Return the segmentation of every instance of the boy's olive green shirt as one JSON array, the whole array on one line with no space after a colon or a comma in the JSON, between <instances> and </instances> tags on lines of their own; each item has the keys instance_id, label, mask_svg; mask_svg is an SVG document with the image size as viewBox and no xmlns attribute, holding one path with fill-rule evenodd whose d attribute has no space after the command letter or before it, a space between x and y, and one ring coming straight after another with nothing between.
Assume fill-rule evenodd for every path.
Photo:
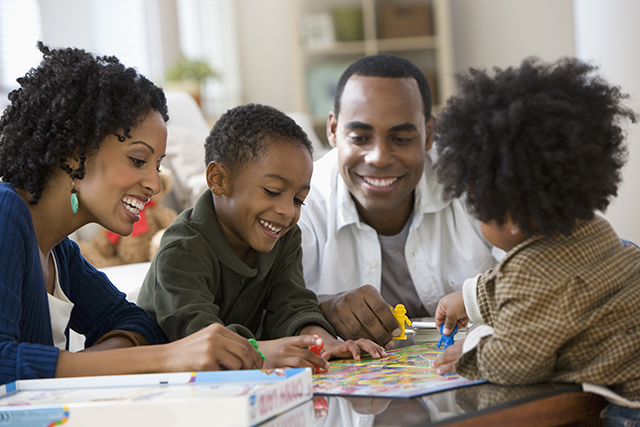
<instances>
[{"instance_id":1,"label":"boy's olive green shirt","mask_svg":"<svg viewBox=\"0 0 640 427\"><path fill-rule=\"evenodd\" d=\"M482 320L494 329L493 334L481 338L477 346L463 354L456 364L456 370L460 375L473 379L484 379L501 384L527 384L545 381L602 384L629 400L640 402L640 250L630 245L623 245L611 226L597 215L593 220L581 222L570 236L556 236L549 239L536 235L512 249L498 266L479 277L476 296Z\"/></svg>"},{"instance_id":2,"label":"boy's olive green shirt","mask_svg":"<svg viewBox=\"0 0 640 427\"><path fill-rule=\"evenodd\" d=\"M176 340L198 331L213 323L221 323L231 330L251 339L257 331L264 313L263 338L275 339L298 334L301 328L310 324L317 324L335 336L335 332L320 311L315 294L305 287L302 269L301 233L297 225L279 239L270 253L258 253L256 268L250 268L237 257L228 242L217 220L211 192L207 190L200 197L193 208L183 211L164 233L159 250L152 262L139 294L138 304L149 312L158 322L170 340Z\"/></svg>"}]
</instances>

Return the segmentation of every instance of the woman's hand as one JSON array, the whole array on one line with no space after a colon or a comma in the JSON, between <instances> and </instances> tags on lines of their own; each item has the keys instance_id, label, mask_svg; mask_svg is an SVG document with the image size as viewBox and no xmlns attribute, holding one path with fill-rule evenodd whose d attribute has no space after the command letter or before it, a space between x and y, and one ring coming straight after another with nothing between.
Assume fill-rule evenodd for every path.
<instances>
[{"instance_id":1,"label":"woman's hand","mask_svg":"<svg viewBox=\"0 0 640 427\"><path fill-rule=\"evenodd\" d=\"M226 328L221 324L213 324L185 338L166 345L166 350L160 354L165 354L166 371L204 371L233 370L259 368L263 368L263 360L248 340Z\"/></svg>"},{"instance_id":2,"label":"woman's hand","mask_svg":"<svg viewBox=\"0 0 640 427\"><path fill-rule=\"evenodd\" d=\"M438 374L442 375L455 372L455 363L458 359L462 353L464 338L447 347L444 352L435 362L433 366L434 368L438 368L437 371Z\"/></svg>"},{"instance_id":3,"label":"woman's hand","mask_svg":"<svg viewBox=\"0 0 640 427\"><path fill-rule=\"evenodd\" d=\"M316 366L322 369L329 369L329 363L323 358L309 350L308 347L312 345L323 346L323 339L309 335L300 335L293 337L288 337L272 340L262 341L258 341L259 349L265 356L265 367L270 368L297 367L308 367L315 371Z\"/></svg>"},{"instance_id":4,"label":"woman's hand","mask_svg":"<svg viewBox=\"0 0 640 427\"><path fill-rule=\"evenodd\" d=\"M442 333L445 335L450 335L456 325L460 328L465 326L470 322L465 309L463 296L461 290L447 295L440 299L436 310L435 317L436 328L439 330L440 326L444 323L444 327Z\"/></svg>"}]
</instances>

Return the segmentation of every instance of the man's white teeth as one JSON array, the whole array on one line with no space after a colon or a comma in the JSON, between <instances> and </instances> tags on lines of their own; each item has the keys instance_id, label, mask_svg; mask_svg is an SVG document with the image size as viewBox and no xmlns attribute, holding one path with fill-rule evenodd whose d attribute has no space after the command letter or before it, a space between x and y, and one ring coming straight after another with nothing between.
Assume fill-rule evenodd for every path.
<instances>
[{"instance_id":1,"label":"man's white teeth","mask_svg":"<svg viewBox=\"0 0 640 427\"><path fill-rule=\"evenodd\" d=\"M397 181L398 177L384 179L372 178L368 177L364 177L364 179L368 184L379 187L384 187L389 186Z\"/></svg>"},{"instance_id":2,"label":"man's white teeth","mask_svg":"<svg viewBox=\"0 0 640 427\"><path fill-rule=\"evenodd\" d=\"M260 224L267 228L273 232L277 234L278 233L284 228L282 227L278 227L264 220L260 219L259 220Z\"/></svg>"},{"instance_id":3,"label":"man's white teeth","mask_svg":"<svg viewBox=\"0 0 640 427\"><path fill-rule=\"evenodd\" d=\"M134 215L138 215L140 211L144 210L145 203L137 199L129 197L123 197L122 201L126 209L133 213Z\"/></svg>"}]
</instances>

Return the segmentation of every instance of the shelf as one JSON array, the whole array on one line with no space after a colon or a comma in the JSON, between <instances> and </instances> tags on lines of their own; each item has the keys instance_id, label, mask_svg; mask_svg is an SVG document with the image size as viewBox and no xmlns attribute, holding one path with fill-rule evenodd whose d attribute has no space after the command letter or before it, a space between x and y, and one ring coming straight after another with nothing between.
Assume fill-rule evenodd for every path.
<instances>
[{"instance_id":1,"label":"shelf","mask_svg":"<svg viewBox=\"0 0 640 427\"><path fill-rule=\"evenodd\" d=\"M403 51L429 49L434 49L438 47L438 36L423 36L421 37L407 37L399 38L381 39L377 40L378 51L382 52L395 51Z\"/></svg>"},{"instance_id":2,"label":"shelf","mask_svg":"<svg viewBox=\"0 0 640 427\"><path fill-rule=\"evenodd\" d=\"M421 50L436 49L438 46L438 36L422 36L420 37L410 37L398 38L380 39L368 42L363 41L343 42L335 42L333 45L325 47L304 47L304 52L306 56L311 57L315 56L342 55L348 55L365 54L367 50L367 43L374 44L376 52L400 51Z\"/></svg>"},{"instance_id":3,"label":"shelf","mask_svg":"<svg viewBox=\"0 0 640 427\"><path fill-rule=\"evenodd\" d=\"M294 83L297 87L295 103L297 109L312 116L316 127L322 126L326 120L326 110L333 105L332 94L339 77L348 65L359 58L380 53L391 53L408 59L425 72L430 81L435 102L442 104L454 91L450 25L449 0L412 0L404 2L393 2L387 0L327 0L291 0L292 22L297 31L294 44L295 64ZM394 31L394 27L389 27L389 15L384 14L385 22L381 23L381 6L390 4L399 5L424 4L429 8L430 23L409 33L408 27L397 26L403 31ZM362 17L363 40L351 41L336 40L344 31L331 34L335 8L360 8ZM406 22L415 26L416 21L405 15L397 14L397 23ZM394 38L380 38L380 34L399 35ZM432 35L409 36L411 34L428 34ZM307 43L311 34L311 46ZM309 22L305 17L313 17ZM309 32L311 28L317 30Z\"/></svg>"},{"instance_id":4,"label":"shelf","mask_svg":"<svg viewBox=\"0 0 640 427\"><path fill-rule=\"evenodd\" d=\"M311 47L305 47L305 51L304 51L307 56L315 56L338 55L347 55L364 54L365 50L365 41L355 41L353 42L336 42L330 47L317 48Z\"/></svg>"}]
</instances>

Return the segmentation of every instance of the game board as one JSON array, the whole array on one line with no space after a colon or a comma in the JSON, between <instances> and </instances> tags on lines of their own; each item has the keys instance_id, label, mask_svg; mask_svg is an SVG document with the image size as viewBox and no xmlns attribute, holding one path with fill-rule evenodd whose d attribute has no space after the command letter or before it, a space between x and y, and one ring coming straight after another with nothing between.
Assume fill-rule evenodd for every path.
<instances>
[{"instance_id":1,"label":"game board","mask_svg":"<svg viewBox=\"0 0 640 427\"><path fill-rule=\"evenodd\" d=\"M436 343L430 342L388 351L388 357L381 359L368 358L358 361L350 359L333 360L328 373L313 375L313 393L320 395L331 395L406 398L484 382L468 380L455 374L439 375L431 365L444 350L436 349Z\"/></svg>"}]
</instances>

